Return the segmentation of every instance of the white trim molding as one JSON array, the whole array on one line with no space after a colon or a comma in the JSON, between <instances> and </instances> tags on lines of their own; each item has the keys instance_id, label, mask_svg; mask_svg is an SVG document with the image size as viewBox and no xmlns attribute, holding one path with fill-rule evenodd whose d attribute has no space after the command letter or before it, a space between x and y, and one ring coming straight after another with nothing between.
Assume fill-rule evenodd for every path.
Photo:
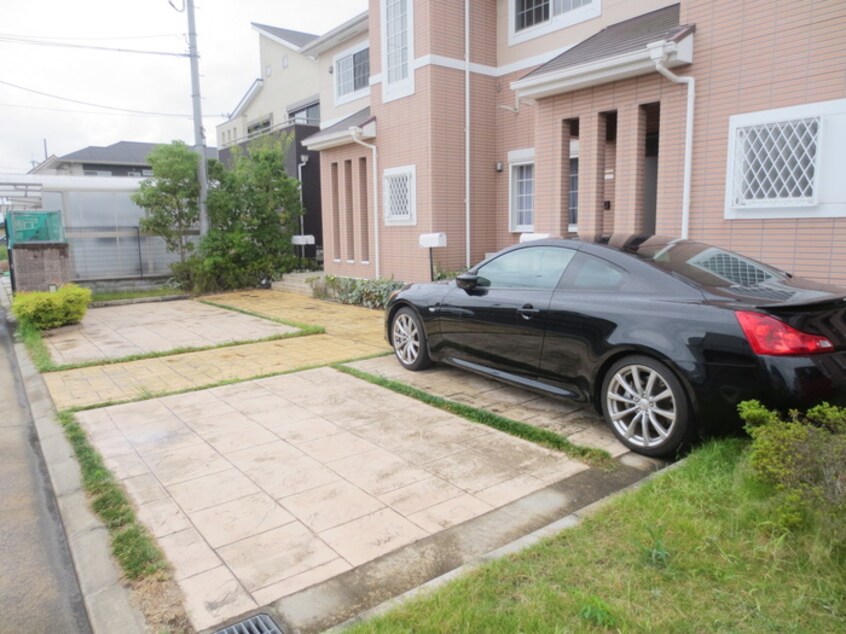
<instances>
[{"instance_id":1,"label":"white trim molding","mask_svg":"<svg viewBox=\"0 0 846 634\"><path fill-rule=\"evenodd\" d=\"M318 133L314 136L320 135L320 138L312 140L313 137L306 138L301 144L311 151L319 151L339 147L353 143L354 141L351 131L347 129L327 134ZM366 140L370 140L376 138L376 121L372 119L361 127L362 131L361 139Z\"/></svg>"}]
</instances>

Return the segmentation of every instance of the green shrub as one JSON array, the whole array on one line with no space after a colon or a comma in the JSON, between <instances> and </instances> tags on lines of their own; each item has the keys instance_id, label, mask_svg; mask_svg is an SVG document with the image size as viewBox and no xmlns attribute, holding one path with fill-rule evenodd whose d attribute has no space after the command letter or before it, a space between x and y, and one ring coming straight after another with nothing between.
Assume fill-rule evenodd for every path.
<instances>
[{"instance_id":1,"label":"green shrub","mask_svg":"<svg viewBox=\"0 0 846 634\"><path fill-rule=\"evenodd\" d=\"M12 308L13 313L20 321L28 324L39 330L43 330L80 322L84 316L91 300L91 290L70 284L54 292L25 292L17 293L13 299Z\"/></svg>"},{"instance_id":2,"label":"green shrub","mask_svg":"<svg viewBox=\"0 0 846 634\"><path fill-rule=\"evenodd\" d=\"M785 417L765 408L757 401L748 401L740 404L739 411L753 440L749 458L752 471L759 480L774 487L777 505L777 520L783 528L794 529L809 523L818 524L823 530L830 531L834 542L846 543L846 409L823 403L802 414L793 410Z\"/></svg>"},{"instance_id":3,"label":"green shrub","mask_svg":"<svg viewBox=\"0 0 846 634\"><path fill-rule=\"evenodd\" d=\"M405 283L391 279L382 279L372 280L325 275L309 278L305 281L311 286L314 296L321 299L333 299L341 303L363 306L368 308L383 309L393 292L403 287Z\"/></svg>"}]
</instances>

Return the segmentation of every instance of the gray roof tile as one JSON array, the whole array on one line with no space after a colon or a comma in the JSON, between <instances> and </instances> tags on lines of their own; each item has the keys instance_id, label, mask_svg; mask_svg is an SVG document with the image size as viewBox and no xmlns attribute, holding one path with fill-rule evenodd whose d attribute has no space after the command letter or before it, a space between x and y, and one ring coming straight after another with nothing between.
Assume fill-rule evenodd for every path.
<instances>
[{"instance_id":1,"label":"gray roof tile","mask_svg":"<svg viewBox=\"0 0 846 634\"><path fill-rule=\"evenodd\" d=\"M287 29L275 27L263 24L256 23L252 23L253 26L265 31L279 38L291 43L300 48L301 48L318 37L318 35Z\"/></svg>"},{"instance_id":2,"label":"gray roof tile","mask_svg":"<svg viewBox=\"0 0 846 634\"><path fill-rule=\"evenodd\" d=\"M62 161L117 164L128 165L149 165L147 157L151 151L161 144L153 143L121 141L108 146L89 146L58 158ZM217 148L209 147L205 151L208 158L217 158Z\"/></svg>"},{"instance_id":3,"label":"gray roof tile","mask_svg":"<svg viewBox=\"0 0 846 634\"><path fill-rule=\"evenodd\" d=\"M538 76L595 61L635 51L652 42L677 38L692 30L691 26L679 24L679 4L674 4L607 27L593 36L583 41L525 76L525 78Z\"/></svg>"}]
</instances>

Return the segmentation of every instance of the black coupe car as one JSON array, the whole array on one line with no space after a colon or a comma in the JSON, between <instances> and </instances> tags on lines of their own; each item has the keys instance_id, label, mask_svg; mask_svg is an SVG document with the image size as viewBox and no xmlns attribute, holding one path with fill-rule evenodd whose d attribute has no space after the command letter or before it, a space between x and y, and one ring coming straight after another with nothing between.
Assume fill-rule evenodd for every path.
<instances>
[{"instance_id":1,"label":"black coupe car","mask_svg":"<svg viewBox=\"0 0 846 634\"><path fill-rule=\"evenodd\" d=\"M774 408L804 408L823 401L846 405L846 289L804 280L738 254L699 242L655 236L613 236L590 241L557 239L532 241L505 249L451 281L408 285L392 297L386 309L386 333L400 363L409 370L424 370L432 361L443 362L546 394L592 402L624 444L636 452L653 456L672 455L698 433L719 433L738 428L737 403L754 397Z\"/></svg>"}]
</instances>

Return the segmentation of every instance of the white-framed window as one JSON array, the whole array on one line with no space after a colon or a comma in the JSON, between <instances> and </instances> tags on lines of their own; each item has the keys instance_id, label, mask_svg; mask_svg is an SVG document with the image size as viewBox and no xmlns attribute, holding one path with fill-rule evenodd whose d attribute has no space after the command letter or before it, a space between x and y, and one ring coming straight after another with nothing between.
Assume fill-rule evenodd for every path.
<instances>
[{"instance_id":1,"label":"white-framed window","mask_svg":"<svg viewBox=\"0 0 846 634\"><path fill-rule=\"evenodd\" d=\"M335 103L339 105L369 95L370 60L369 55L369 45L366 41L357 46L336 55L333 60L335 84Z\"/></svg>"},{"instance_id":2,"label":"white-framed window","mask_svg":"<svg viewBox=\"0 0 846 634\"><path fill-rule=\"evenodd\" d=\"M272 73L272 68L271 64L267 64L265 67L265 77L270 77Z\"/></svg>"},{"instance_id":3,"label":"white-framed window","mask_svg":"<svg viewBox=\"0 0 846 634\"><path fill-rule=\"evenodd\" d=\"M389 101L413 94L414 88L413 56L414 52L413 39L413 0L381 0L382 76L383 103Z\"/></svg>"},{"instance_id":4,"label":"white-framed window","mask_svg":"<svg viewBox=\"0 0 846 634\"><path fill-rule=\"evenodd\" d=\"M599 16L601 12L601 0L507 0L509 15L509 45L520 43Z\"/></svg>"},{"instance_id":5,"label":"white-framed window","mask_svg":"<svg viewBox=\"0 0 846 634\"><path fill-rule=\"evenodd\" d=\"M729 219L797 218L846 216L846 183L841 168L846 160L846 100L835 100L731 116L729 122L728 149L726 175L725 217Z\"/></svg>"},{"instance_id":6,"label":"white-framed window","mask_svg":"<svg viewBox=\"0 0 846 634\"><path fill-rule=\"evenodd\" d=\"M288 68L289 62L289 60L288 55L283 55L281 62L281 66L283 70Z\"/></svg>"},{"instance_id":7,"label":"white-framed window","mask_svg":"<svg viewBox=\"0 0 846 634\"><path fill-rule=\"evenodd\" d=\"M534 224L535 170L534 162L510 163L510 230L514 232L533 232Z\"/></svg>"},{"instance_id":8,"label":"white-framed window","mask_svg":"<svg viewBox=\"0 0 846 634\"><path fill-rule=\"evenodd\" d=\"M416 225L416 165L409 165L385 169L383 173L384 217L386 225Z\"/></svg>"},{"instance_id":9,"label":"white-framed window","mask_svg":"<svg viewBox=\"0 0 846 634\"><path fill-rule=\"evenodd\" d=\"M818 156L821 122L821 116L806 117L737 127L734 134L735 146L732 206L738 208L785 206L808 206L816 204L818 165Z\"/></svg>"}]
</instances>

